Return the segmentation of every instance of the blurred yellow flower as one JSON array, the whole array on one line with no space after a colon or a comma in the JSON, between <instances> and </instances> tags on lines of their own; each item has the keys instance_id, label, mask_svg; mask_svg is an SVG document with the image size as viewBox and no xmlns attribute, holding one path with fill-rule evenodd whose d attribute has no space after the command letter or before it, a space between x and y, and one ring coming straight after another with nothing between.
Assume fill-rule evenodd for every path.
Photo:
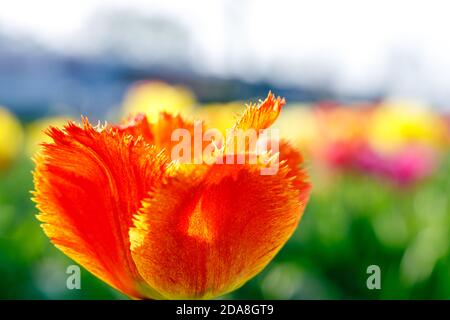
<instances>
[{"instance_id":1,"label":"blurred yellow flower","mask_svg":"<svg viewBox=\"0 0 450 320\"><path fill-rule=\"evenodd\" d=\"M391 153L396 151L409 144L418 144L438 149L445 145L446 133L446 125L443 119L435 113L431 112L427 107L416 102L401 101L386 102L375 109L369 123L368 132L368 140L372 147L377 151L385 153Z\"/></svg>"},{"instance_id":2,"label":"blurred yellow flower","mask_svg":"<svg viewBox=\"0 0 450 320\"><path fill-rule=\"evenodd\" d=\"M123 111L125 116L134 115L138 113L145 113L150 122L154 122L158 120L159 113L164 111L169 113L176 114L181 111L185 112L189 112L197 102L194 93L186 87L180 86L173 86L160 81L142 81L135 84L128 90L123 103Z\"/></svg>"},{"instance_id":3,"label":"blurred yellow flower","mask_svg":"<svg viewBox=\"0 0 450 320\"><path fill-rule=\"evenodd\" d=\"M245 103L237 101L227 103L213 103L204 105L196 109L194 113L197 118L204 121L208 123L208 127L220 130L222 132L226 132L226 129L231 128L239 115L245 110Z\"/></svg>"},{"instance_id":4,"label":"blurred yellow flower","mask_svg":"<svg viewBox=\"0 0 450 320\"><path fill-rule=\"evenodd\" d=\"M446 135L445 144L445 148L450 149L450 114L447 114L443 116L444 121L446 126Z\"/></svg>"},{"instance_id":5,"label":"blurred yellow flower","mask_svg":"<svg viewBox=\"0 0 450 320\"><path fill-rule=\"evenodd\" d=\"M6 108L0 107L0 170L6 169L16 158L21 150L22 146L23 138L23 131L20 123L18 119L10 112Z\"/></svg>"},{"instance_id":6,"label":"blurred yellow flower","mask_svg":"<svg viewBox=\"0 0 450 320\"><path fill-rule=\"evenodd\" d=\"M315 112L311 105L301 104L292 104L287 106L276 122L274 127L280 130L280 134L295 146L307 154L309 153L312 146L317 141L318 135L318 127Z\"/></svg>"},{"instance_id":7,"label":"blurred yellow flower","mask_svg":"<svg viewBox=\"0 0 450 320\"><path fill-rule=\"evenodd\" d=\"M60 117L49 117L47 118L42 118L35 121L26 126L25 132L26 132L25 150L26 154L30 157L34 155L39 149L41 143L52 142L51 138L43 132L50 126L59 127L67 123L68 118Z\"/></svg>"}]
</instances>

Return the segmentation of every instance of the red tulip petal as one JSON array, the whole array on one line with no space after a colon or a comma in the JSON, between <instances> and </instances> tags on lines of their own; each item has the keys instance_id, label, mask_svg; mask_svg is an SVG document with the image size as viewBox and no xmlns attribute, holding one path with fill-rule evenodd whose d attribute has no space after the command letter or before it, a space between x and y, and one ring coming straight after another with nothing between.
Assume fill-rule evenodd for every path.
<instances>
[{"instance_id":1,"label":"red tulip petal","mask_svg":"<svg viewBox=\"0 0 450 320\"><path fill-rule=\"evenodd\" d=\"M47 132L55 142L45 145L42 154L36 158L36 169L34 173L35 189L35 201L40 212L38 219L43 222L43 229L52 242L62 251L105 282L132 297L140 297L139 284L142 280L131 257L128 231L132 223L132 215L136 213L141 206L141 200L147 196L149 190L164 176L166 160L141 139L120 135L118 131L111 128L95 130L85 119L82 128L70 122L63 130L52 128Z\"/></svg>"},{"instance_id":2,"label":"red tulip petal","mask_svg":"<svg viewBox=\"0 0 450 320\"><path fill-rule=\"evenodd\" d=\"M304 180L303 189L299 189L291 169L286 165L282 166L276 175L266 176L260 175L260 167L247 165L214 165L204 174L189 174L169 179L167 185L155 190L150 198L144 201L144 206L136 217L135 226L130 232L132 256L140 273L150 286L156 289L166 298L208 298L220 295L237 288L263 269L266 264L271 260L293 233L302 215L306 202L309 186ZM290 157L291 165L294 158Z\"/></svg>"},{"instance_id":3,"label":"red tulip petal","mask_svg":"<svg viewBox=\"0 0 450 320\"><path fill-rule=\"evenodd\" d=\"M302 203L306 203L309 197L311 188L311 184L308 176L305 170L302 169L303 163L303 158L301 154L295 149L285 140L281 140L279 148L279 157L280 165L286 165L289 169L286 176L292 179L292 183L296 189L301 190L300 195L300 200Z\"/></svg>"},{"instance_id":4,"label":"red tulip petal","mask_svg":"<svg viewBox=\"0 0 450 320\"><path fill-rule=\"evenodd\" d=\"M142 114L137 114L136 116L130 117L125 121L121 124L117 125L113 125L112 127L118 130L122 134L130 135L136 138L142 136L146 142L150 144L154 144L155 137L152 131L152 127L148 121L146 115Z\"/></svg>"},{"instance_id":5,"label":"red tulip petal","mask_svg":"<svg viewBox=\"0 0 450 320\"><path fill-rule=\"evenodd\" d=\"M201 156L201 151L208 145L208 141L202 141L204 129L204 124L200 122L193 123L184 119L179 115L172 115L165 112L160 112L157 123L149 123L145 115L139 113L137 116L129 118L125 123L113 127L119 130L119 132L136 137L142 136L147 143L154 145L159 149L164 151L168 157L172 156L171 154L173 147L180 143L181 138L171 135L178 129L185 129L190 136L191 156L188 162L194 162L194 148L197 143L199 147L199 155ZM198 141L195 142L196 136Z\"/></svg>"}]
</instances>

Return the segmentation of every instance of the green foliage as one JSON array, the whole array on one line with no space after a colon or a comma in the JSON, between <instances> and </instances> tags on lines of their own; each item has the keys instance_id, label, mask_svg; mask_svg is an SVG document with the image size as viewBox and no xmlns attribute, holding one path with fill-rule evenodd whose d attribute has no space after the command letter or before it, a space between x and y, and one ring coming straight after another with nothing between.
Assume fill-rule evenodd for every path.
<instances>
[{"instance_id":1,"label":"green foliage","mask_svg":"<svg viewBox=\"0 0 450 320\"><path fill-rule=\"evenodd\" d=\"M450 298L450 212L449 195L450 157L446 158L435 176L414 186L400 187L369 177L348 173L331 177L323 177L321 172L313 172L314 189L306 211L297 231L271 264L259 275L225 298L244 299L334 299L338 298L355 299L365 298L370 299ZM31 172L33 166L30 160L22 159L14 167L0 175L0 298L17 299L107 299L126 298L82 269L82 290L70 290L66 288L66 268L73 263L49 243L35 218L36 210L30 199L33 186ZM365 284L369 275L365 272L370 265L378 265L381 269L381 290L369 290ZM326 180L327 184L317 182Z\"/></svg>"}]
</instances>

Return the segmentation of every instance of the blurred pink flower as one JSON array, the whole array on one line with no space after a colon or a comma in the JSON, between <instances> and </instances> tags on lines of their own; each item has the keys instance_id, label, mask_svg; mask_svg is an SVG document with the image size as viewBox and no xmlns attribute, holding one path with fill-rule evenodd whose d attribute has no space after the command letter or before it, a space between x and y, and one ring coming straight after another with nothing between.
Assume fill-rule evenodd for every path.
<instances>
[{"instance_id":1,"label":"blurred pink flower","mask_svg":"<svg viewBox=\"0 0 450 320\"><path fill-rule=\"evenodd\" d=\"M361 148L354 159L354 167L361 170L386 178L400 185L406 185L411 184L428 176L433 172L437 164L435 152L431 149L423 146L417 146L411 145L392 155L383 155L374 151L369 147Z\"/></svg>"}]
</instances>

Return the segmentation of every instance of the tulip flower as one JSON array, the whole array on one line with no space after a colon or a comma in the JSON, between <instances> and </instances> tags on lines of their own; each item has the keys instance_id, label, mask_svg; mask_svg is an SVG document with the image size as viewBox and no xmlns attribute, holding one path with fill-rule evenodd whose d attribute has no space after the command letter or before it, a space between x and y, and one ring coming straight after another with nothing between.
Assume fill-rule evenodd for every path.
<instances>
[{"instance_id":1,"label":"tulip flower","mask_svg":"<svg viewBox=\"0 0 450 320\"><path fill-rule=\"evenodd\" d=\"M93 127L85 118L80 126L70 122L62 128L50 127L47 132L54 142L45 144L42 150L35 158L34 185L34 200L40 213L38 217L46 234L57 248L102 280L131 298L170 299L210 299L233 291L257 274L270 262L296 229L309 197L310 185L306 174L301 167L302 156L286 142L280 141L279 151L280 167L274 175L260 175L261 163L252 164L206 163L197 164L181 163L170 159L171 132L178 128L193 131L193 124L178 116L162 113L155 122L148 121L145 115L139 115L119 125ZM285 100L270 95L257 105L249 105L231 129L266 129L277 119Z\"/></svg>"}]
</instances>

